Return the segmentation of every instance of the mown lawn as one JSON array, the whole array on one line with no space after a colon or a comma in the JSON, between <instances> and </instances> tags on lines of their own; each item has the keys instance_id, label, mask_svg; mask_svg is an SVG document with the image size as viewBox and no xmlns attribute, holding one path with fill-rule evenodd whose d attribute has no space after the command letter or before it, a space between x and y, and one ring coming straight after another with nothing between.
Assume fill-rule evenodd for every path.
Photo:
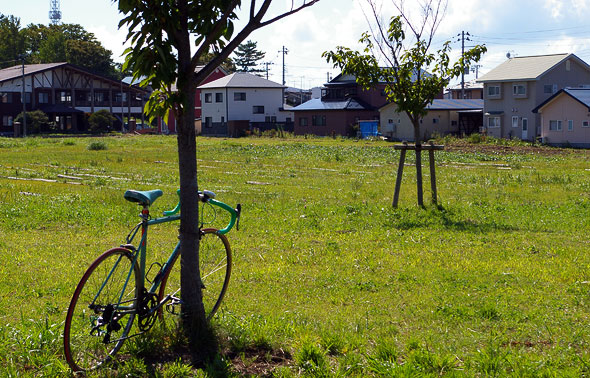
<instances>
[{"instance_id":1,"label":"mown lawn","mask_svg":"<svg viewBox=\"0 0 590 378\"><path fill-rule=\"evenodd\" d=\"M590 292L590 154L584 150L560 150L543 147L474 145L447 139L447 150L437 153L437 175L440 206L416 207L413 165L406 166L399 209L392 209L391 204L399 155L388 142L335 139L198 139L199 188L215 191L221 201L244 206L240 230L229 235L235 257L230 289L215 323L224 350L207 372L191 370L171 353L160 353L169 343L148 338L134 339L122 353L121 363L96 375L171 376L210 374L301 376L581 376L590 374L589 328ZM175 137L160 136L100 138L0 139L0 376L69 375L62 353L62 327L70 297L83 272L99 253L122 242L137 220L138 208L123 199L124 189L162 189L165 194L152 208L157 213L175 207L178 176ZM177 225L162 228L151 234L149 257L161 262L176 240ZM107 149L88 150L91 143L103 144ZM429 189L428 165L424 166L425 188Z\"/></svg>"}]
</instances>

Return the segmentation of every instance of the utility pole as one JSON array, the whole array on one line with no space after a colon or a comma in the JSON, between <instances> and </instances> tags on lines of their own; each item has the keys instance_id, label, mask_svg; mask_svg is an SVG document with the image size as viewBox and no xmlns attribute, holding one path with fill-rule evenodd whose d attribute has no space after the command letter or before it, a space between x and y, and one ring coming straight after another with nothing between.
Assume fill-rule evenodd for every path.
<instances>
[{"instance_id":1,"label":"utility pole","mask_svg":"<svg viewBox=\"0 0 590 378\"><path fill-rule=\"evenodd\" d=\"M285 85L286 81L285 80L285 56L288 52L288 49L285 48L285 46L283 46L281 51L278 52L282 53L282 85Z\"/></svg>"},{"instance_id":2,"label":"utility pole","mask_svg":"<svg viewBox=\"0 0 590 378\"><path fill-rule=\"evenodd\" d=\"M465 40L466 40L470 41L469 37L470 35L468 32L462 31L460 35L461 39L462 47L462 52L461 57L464 58L464 54ZM465 90L464 88L465 84L464 79L465 71L465 67L464 67L461 74L461 99L465 99ZM464 37L467 36L467 38Z\"/></svg>"},{"instance_id":3,"label":"utility pole","mask_svg":"<svg viewBox=\"0 0 590 378\"><path fill-rule=\"evenodd\" d=\"M21 56L22 62L22 95L21 100L23 107L23 136L26 137L27 133L27 124L26 105L26 101L25 82L26 84L25 77L25 56L23 55Z\"/></svg>"},{"instance_id":4,"label":"utility pole","mask_svg":"<svg viewBox=\"0 0 590 378\"><path fill-rule=\"evenodd\" d=\"M266 76L267 81L269 78L269 65L273 65L275 63L269 62L263 62L265 63L261 63L265 66Z\"/></svg>"},{"instance_id":5,"label":"utility pole","mask_svg":"<svg viewBox=\"0 0 590 378\"><path fill-rule=\"evenodd\" d=\"M481 66L482 68L482 65L478 64L471 66L471 72L475 72L476 76L476 79L478 79L478 71Z\"/></svg>"}]
</instances>

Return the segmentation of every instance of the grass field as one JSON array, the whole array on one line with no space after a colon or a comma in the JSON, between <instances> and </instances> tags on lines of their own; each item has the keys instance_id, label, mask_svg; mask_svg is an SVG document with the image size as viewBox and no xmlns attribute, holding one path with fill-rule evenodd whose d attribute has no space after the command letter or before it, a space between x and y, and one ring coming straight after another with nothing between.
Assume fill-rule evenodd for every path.
<instances>
[{"instance_id":1,"label":"grass field","mask_svg":"<svg viewBox=\"0 0 590 378\"><path fill-rule=\"evenodd\" d=\"M244 206L240 231L228 234L234 253L234 264L228 296L214 322L223 347L219 360L206 371L193 371L182 361L160 352L170 344L147 337L131 341L121 355L124 362L96 375L127 376L257 375L296 376L480 376L553 377L590 375L590 246L590 154L584 150L565 150L519 145L483 145L447 140L447 149L437 154L439 206L416 207L414 166L405 169L399 209L390 207L399 155L388 142L338 139L252 139L198 139L199 188L215 191L221 201ZM100 138L0 139L0 376L66 376L70 373L62 356L63 321L72 292L86 267L104 250L123 243L129 229L137 222L138 207L123 199L124 189L162 189L165 195L154 204L153 213L170 209L176 204L177 173L176 138L166 136L114 137ZM149 259L163 259L177 239L177 224L150 234ZM429 188L428 165L424 166L425 188Z\"/></svg>"}]
</instances>

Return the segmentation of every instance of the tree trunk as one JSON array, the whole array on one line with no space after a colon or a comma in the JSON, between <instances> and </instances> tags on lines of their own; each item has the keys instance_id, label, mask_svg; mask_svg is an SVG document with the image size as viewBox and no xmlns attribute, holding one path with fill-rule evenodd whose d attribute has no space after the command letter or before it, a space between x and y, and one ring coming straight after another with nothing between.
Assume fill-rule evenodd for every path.
<instances>
[{"instance_id":1,"label":"tree trunk","mask_svg":"<svg viewBox=\"0 0 590 378\"><path fill-rule=\"evenodd\" d=\"M194 362L199 365L204 361L209 360L217 351L215 341L207 321L202 301L199 266L199 212L196 149L196 136L194 124L194 108L196 88L193 71L190 65L190 47L188 53L179 51L179 70L178 85L181 92L185 94L182 108L178 108L177 138L179 162L180 194L181 213L179 234L180 244L182 323L185 334L189 341L189 345Z\"/></svg>"},{"instance_id":2,"label":"tree trunk","mask_svg":"<svg viewBox=\"0 0 590 378\"><path fill-rule=\"evenodd\" d=\"M416 163L417 197L418 204L420 207L424 207L423 200L423 182L422 178L421 147L421 138L420 134L419 121L413 121L414 127L414 134L416 150L415 149L416 157Z\"/></svg>"}]
</instances>

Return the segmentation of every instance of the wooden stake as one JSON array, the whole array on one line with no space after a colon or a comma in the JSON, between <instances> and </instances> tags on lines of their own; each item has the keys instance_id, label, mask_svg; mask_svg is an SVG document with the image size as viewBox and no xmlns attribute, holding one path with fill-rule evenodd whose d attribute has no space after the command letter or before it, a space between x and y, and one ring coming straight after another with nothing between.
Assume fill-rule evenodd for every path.
<instances>
[{"instance_id":1,"label":"wooden stake","mask_svg":"<svg viewBox=\"0 0 590 378\"><path fill-rule=\"evenodd\" d=\"M398 204L400 188L401 188L401 184L404 165L405 161L406 149L402 149L400 155L400 162L399 162L395 188L393 202L393 207L396 208ZM407 146L407 142L403 144Z\"/></svg>"}]
</instances>

